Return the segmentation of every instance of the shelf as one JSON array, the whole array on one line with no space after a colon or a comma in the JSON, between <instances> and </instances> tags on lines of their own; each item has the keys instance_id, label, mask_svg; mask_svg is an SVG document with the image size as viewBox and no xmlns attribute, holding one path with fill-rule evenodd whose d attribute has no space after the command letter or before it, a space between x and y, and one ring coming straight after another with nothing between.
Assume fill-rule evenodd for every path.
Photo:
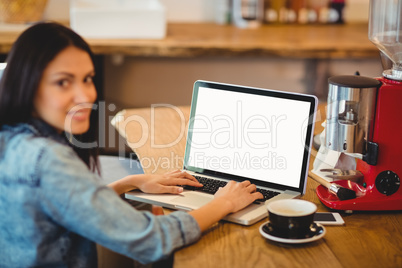
<instances>
[{"instance_id":1,"label":"shelf","mask_svg":"<svg viewBox=\"0 0 402 268\"><path fill-rule=\"evenodd\" d=\"M155 57L208 57L212 56L227 57L274 57L308 59L308 58L327 59L376 58L379 54L378 49L368 40L368 24L322 25L265 25L256 29L242 29L229 25L217 25L212 23L200 24L191 24L168 24L166 38L159 40L120 39L87 39L95 54L108 55L119 54L132 56ZM2 31L0 26L0 53L7 53L20 32L16 31Z\"/></svg>"}]
</instances>

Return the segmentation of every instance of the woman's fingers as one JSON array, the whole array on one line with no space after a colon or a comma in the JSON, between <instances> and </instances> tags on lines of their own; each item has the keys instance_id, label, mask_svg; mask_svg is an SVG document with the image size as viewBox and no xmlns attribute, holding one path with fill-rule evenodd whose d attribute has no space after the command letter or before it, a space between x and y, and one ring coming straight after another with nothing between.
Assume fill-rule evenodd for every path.
<instances>
[{"instance_id":1,"label":"woman's fingers","mask_svg":"<svg viewBox=\"0 0 402 268\"><path fill-rule=\"evenodd\" d=\"M255 184L249 184L246 188L248 189L250 193L256 192L257 188Z\"/></svg>"},{"instance_id":2,"label":"woman's fingers","mask_svg":"<svg viewBox=\"0 0 402 268\"><path fill-rule=\"evenodd\" d=\"M183 176L183 177L195 182L199 182L198 181L195 177L184 171L182 171L180 175Z\"/></svg>"},{"instance_id":3,"label":"woman's fingers","mask_svg":"<svg viewBox=\"0 0 402 268\"><path fill-rule=\"evenodd\" d=\"M244 185L242 186L245 186L250 193L255 193L253 192L259 193L256 195L260 198L263 198L263 195L261 193L257 192L257 188L255 184L252 184L250 181L246 180L248 181L244 181L240 183Z\"/></svg>"},{"instance_id":4,"label":"woman's fingers","mask_svg":"<svg viewBox=\"0 0 402 268\"><path fill-rule=\"evenodd\" d=\"M175 170L175 171L167 173L165 174L168 175L168 179L173 178L184 178L188 180L192 181L199 184L198 180L195 177L184 171L179 170Z\"/></svg>"},{"instance_id":5,"label":"woman's fingers","mask_svg":"<svg viewBox=\"0 0 402 268\"><path fill-rule=\"evenodd\" d=\"M240 183L244 186L248 186L251 185L251 182L247 180L243 181Z\"/></svg>"},{"instance_id":6,"label":"woman's fingers","mask_svg":"<svg viewBox=\"0 0 402 268\"><path fill-rule=\"evenodd\" d=\"M183 188L182 187L174 186L163 186L163 193L178 194L182 193L183 192Z\"/></svg>"},{"instance_id":7,"label":"woman's fingers","mask_svg":"<svg viewBox=\"0 0 402 268\"><path fill-rule=\"evenodd\" d=\"M255 200L260 199L264 199L264 195L263 197L262 193L255 191L251 193L254 198L255 196Z\"/></svg>"},{"instance_id":8,"label":"woman's fingers","mask_svg":"<svg viewBox=\"0 0 402 268\"><path fill-rule=\"evenodd\" d=\"M251 183L251 182L247 180L239 183L233 182L235 181L231 181L227 184L232 184L228 187L236 187L236 186L240 187L244 187L248 192L254 194L252 195L258 197L255 199L259 199L263 198L263 195L259 192L256 191L257 189L256 185Z\"/></svg>"},{"instance_id":9,"label":"woman's fingers","mask_svg":"<svg viewBox=\"0 0 402 268\"><path fill-rule=\"evenodd\" d=\"M178 170L174 170L174 171L166 173L166 180L160 183L164 185L164 192L169 193L177 194L181 193L184 189L179 185L184 185L198 187L204 186L200 183L199 183L197 179L188 173L184 171ZM251 182L247 180L241 182L229 181L225 188L227 187L233 189L235 192L240 190L239 195L242 190L240 189L243 188L256 199L260 199L263 198L262 194L256 191L257 190L256 185L251 183ZM239 190L234 190L237 188Z\"/></svg>"},{"instance_id":10,"label":"woman's fingers","mask_svg":"<svg viewBox=\"0 0 402 268\"><path fill-rule=\"evenodd\" d=\"M185 185L198 187L202 187L203 185L196 180L196 181L191 180L186 178L174 178L166 181L166 185L171 185L169 186L178 185Z\"/></svg>"},{"instance_id":11,"label":"woman's fingers","mask_svg":"<svg viewBox=\"0 0 402 268\"><path fill-rule=\"evenodd\" d=\"M177 170L173 170L166 173L167 174L175 174L183 172L179 169L175 169Z\"/></svg>"}]
</instances>

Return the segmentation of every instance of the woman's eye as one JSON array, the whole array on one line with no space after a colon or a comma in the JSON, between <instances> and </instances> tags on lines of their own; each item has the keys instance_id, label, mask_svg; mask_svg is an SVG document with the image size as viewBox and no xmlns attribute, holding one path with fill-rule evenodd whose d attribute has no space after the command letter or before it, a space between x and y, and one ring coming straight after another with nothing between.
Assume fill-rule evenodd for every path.
<instances>
[{"instance_id":1,"label":"woman's eye","mask_svg":"<svg viewBox=\"0 0 402 268\"><path fill-rule=\"evenodd\" d=\"M84 80L85 83L93 83L93 76L87 76Z\"/></svg>"},{"instance_id":2,"label":"woman's eye","mask_svg":"<svg viewBox=\"0 0 402 268\"><path fill-rule=\"evenodd\" d=\"M57 82L58 86L62 87L66 87L70 84L68 80L64 79L62 80L60 80Z\"/></svg>"}]
</instances>

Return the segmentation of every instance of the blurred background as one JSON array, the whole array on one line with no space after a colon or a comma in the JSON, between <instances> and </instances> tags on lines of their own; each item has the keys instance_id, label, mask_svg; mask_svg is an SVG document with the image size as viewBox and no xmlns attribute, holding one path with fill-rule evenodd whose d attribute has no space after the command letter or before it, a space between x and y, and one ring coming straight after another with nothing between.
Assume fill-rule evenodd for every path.
<instances>
[{"instance_id":1,"label":"blurred background","mask_svg":"<svg viewBox=\"0 0 402 268\"><path fill-rule=\"evenodd\" d=\"M325 101L327 89L327 78L334 75L353 74L357 71L362 75L372 77L381 76L382 68L379 58L367 57L351 58L353 57L331 58L274 57L254 55L230 56L225 55L180 56L173 57L149 56L131 56L123 54L107 54L99 57L97 63L101 71L98 83L106 104L113 104L114 109L107 109L106 122L120 109L146 107L156 103L167 103L175 105L190 105L193 82L200 79L296 92L317 94L321 101ZM128 6L134 3L156 3L163 14L162 26L153 38L160 39L169 38L169 24L200 24L233 25L238 28L255 28L262 27L266 24L280 25L285 24L324 24L341 24L368 24L368 0L293 0L149 0L29 0L19 1L0 0L0 35L12 31L19 31L29 25L18 23L18 15L11 19L5 16L19 9L25 9L25 14L31 12L32 19L54 20L70 25L86 38L90 38L84 28L92 11L97 6L105 6L107 10L113 10L115 4ZM94 25L89 34L108 37L106 27ZM117 31L112 26L112 21L109 19L110 35ZM144 29L149 30L153 21L149 20ZM6 54L0 55L0 62L5 60ZM137 13L144 16L147 20L145 13Z\"/></svg>"}]
</instances>

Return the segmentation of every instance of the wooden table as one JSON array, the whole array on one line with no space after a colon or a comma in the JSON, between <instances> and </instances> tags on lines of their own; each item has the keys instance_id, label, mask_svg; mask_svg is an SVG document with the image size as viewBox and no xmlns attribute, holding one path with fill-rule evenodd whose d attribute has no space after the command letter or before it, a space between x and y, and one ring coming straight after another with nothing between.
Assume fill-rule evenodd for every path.
<instances>
[{"instance_id":1,"label":"wooden table","mask_svg":"<svg viewBox=\"0 0 402 268\"><path fill-rule=\"evenodd\" d=\"M402 267L402 212L356 212L352 214L343 214L346 226L326 226L327 232L324 238L309 244L297 245L289 245L268 241L259 234L258 228L266 219L248 227L226 222L220 222L204 233L200 241L176 252L174 256L174 267L192 268L201 267L238 268L253 267L365 267ZM131 146L140 157L146 173L162 173L173 168L181 168L184 152L186 135L185 131L189 115L189 107L179 107L167 106L141 109L131 109L120 112L115 118L115 125L120 133L129 141ZM321 204L315 193L315 189L318 184L309 178L307 185L307 193L301 198L314 202L318 207L318 211L328 211L326 207ZM325 118L324 105L320 105L317 120ZM314 133L318 133L323 129L318 121ZM309 164L311 168L314 157Z\"/></svg>"},{"instance_id":2,"label":"wooden table","mask_svg":"<svg viewBox=\"0 0 402 268\"><path fill-rule=\"evenodd\" d=\"M161 40L117 39L91 39L87 40L95 54L104 55L110 55L117 54L131 56L160 57L188 57L211 56L270 56L292 58L339 59L375 58L379 55L378 50L368 39L368 25L364 23L337 25L268 25L255 29L240 29L230 25L219 25L212 23L168 23L167 28L167 33L165 38ZM0 54L8 53L14 41L25 27L8 27L0 24Z\"/></svg>"}]
</instances>

